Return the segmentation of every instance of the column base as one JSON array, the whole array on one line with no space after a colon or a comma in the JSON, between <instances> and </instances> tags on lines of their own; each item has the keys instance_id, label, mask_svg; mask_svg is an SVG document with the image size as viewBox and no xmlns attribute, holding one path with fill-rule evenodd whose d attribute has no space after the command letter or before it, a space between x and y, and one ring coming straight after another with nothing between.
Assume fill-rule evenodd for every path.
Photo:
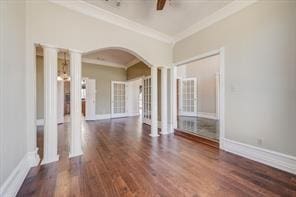
<instances>
[{"instance_id":1,"label":"column base","mask_svg":"<svg viewBox=\"0 0 296 197\"><path fill-rule=\"evenodd\" d=\"M75 153L71 153L69 154L69 158L77 157L83 155L82 149L81 151Z\"/></svg>"},{"instance_id":2,"label":"column base","mask_svg":"<svg viewBox=\"0 0 296 197\"><path fill-rule=\"evenodd\" d=\"M47 158L49 159L44 158L41 163L41 165L42 165L54 162L59 161L59 155L57 155L51 158Z\"/></svg>"},{"instance_id":3,"label":"column base","mask_svg":"<svg viewBox=\"0 0 296 197\"><path fill-rule=\"evenodd\" d=\"M38 148L36 148L35 151L29 152L28 155L28 159L31 167L33 167L37 166L40 162L40 158L38 154Z\"/></svg>"},{"instance_id":4,"label":"column base","mask_svg":"<svg viewBox=\"0 0 296 197\"><path fill-rule=\"evenodd\" d=\"M172 134L170 132L159 132L163 135L165 135Z\"/></svg>"},{"instance_id":5,"label":"column base","mask_svg":"<svg viewBox=\"0 0 296 197\"><path fill-rule=\"evenodd\" d=\"M154 134L150 133L149 136L154 137L158 137L160 135L158 134Z\"/></svg>"},{"instance_id":6,"label":"column base","mask_svg":"<svg viewBox=\"0 0 296 197\"><path fill-rule=\"evenodd\" d=\"M161 132L159 132L163 135L169 134L167 125L163 124L162 124L161 128Z\"/></svg>"}]
</instances>

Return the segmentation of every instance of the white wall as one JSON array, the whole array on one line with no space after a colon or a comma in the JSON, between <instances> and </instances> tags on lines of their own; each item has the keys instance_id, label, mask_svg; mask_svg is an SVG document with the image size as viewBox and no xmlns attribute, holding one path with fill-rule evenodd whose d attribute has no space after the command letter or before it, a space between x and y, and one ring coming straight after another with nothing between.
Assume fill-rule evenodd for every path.
<instances>
[{"instance_id":1,"label":"white wall","mask_svg":"<svg viewBox=\"0 0 296 197\"><path fill-rule=\"evenodd\" d=\"M25 2L5 1L0 1L0 21L1 29L0 42L1 49L0 92L1 90L0 99L0 114L1 112L0 124L0 187L5 182L8 177L17 166L21 160L25 155L27 151L26 134L26 111L25 98L26 92L25 79L26 75L25 68Z\"/></svg>"},{"instance_id":2,"label":"white wall","mask_svg":"<svg viewBox=\"0 0 296 197\"><path fill-rule=\"evenodd\" d=\"M126 81L126 73L125 69L105 66L97 65L86 63L82 63L82 77L83 77L96 80L96 114L98 115L111 114L111 82L112 80L117 81Z\"/></svg>"},{"instance_id":3,"label":"white wall","mask_svg":"<svg viewBox=\"0 0 296 197\"><path fill-rule=\"evenodd\" d=\"M174 48L174 56L175 62L181 61L209 51L218 49L223 46L225 47L225 86L226 90L225 101L225 137L232 140L282 153L289 155L296 156L296 143L295 145L296 134L295 130L296 126L296 55L296 1L268 1L258 1L258 2L187 38L177 42ZM259 143L261 138L262 144Z\"/></svg>"}]
</instances>

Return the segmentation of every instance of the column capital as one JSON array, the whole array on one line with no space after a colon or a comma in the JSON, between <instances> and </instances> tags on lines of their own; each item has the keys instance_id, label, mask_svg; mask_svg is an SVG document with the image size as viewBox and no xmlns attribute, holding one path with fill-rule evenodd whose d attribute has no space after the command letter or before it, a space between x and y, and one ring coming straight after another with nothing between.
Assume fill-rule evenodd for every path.
<instances>
[{"instance_id":1,"label":"column capital","mask_svg":"<svg viewBox=\"0 0 296 197\"><path fill-rule=\"evenodd\" d=\"M44 49L45 48L55 49L57 52L59 49L59 48L53 45L47 44L43 44L45 43L39 45Z\"/></svg>"},{"instance_id":2,"label":"column capital","mask_svg":"<svg viewBox=\"0 0 296 197\"><path fill-rule=\"evenodd\" d=\"M173 67L167 66L162 66L158 68L160 68L162 70L166 69L165 70L172 68Z\"/></svg>"},{"instance_id":3,"label":"column capital","mask_svg":"<svg viewBox=\"0 0 296 197\"><path fill-rule=\"evenodd\" d=\"M84 51L73 49L68 49L68 50L70 54L73 53L77 53L82 54L83 52Z\"/></svg>"}]
</instances>

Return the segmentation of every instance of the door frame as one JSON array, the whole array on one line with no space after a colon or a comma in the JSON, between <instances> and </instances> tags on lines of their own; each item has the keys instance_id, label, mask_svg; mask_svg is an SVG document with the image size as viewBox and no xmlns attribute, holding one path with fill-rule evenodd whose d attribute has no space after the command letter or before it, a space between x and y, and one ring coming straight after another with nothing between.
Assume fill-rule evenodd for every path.
<instances>
[{"instance_id":1,"label":"door frame","mask_svg":"<svg viewBox=\"0 0 296 197\"><path fill-rule=\"evenodd\" d=\"M137 87L138 94L137 95L137 106L136 104L137 111L131 110L130 110L132 105L133 107L134 103L131 104L131 98L135 95L130 95L131 91L131 84L133 84L135 82L139 81L141 86L143 86L143 77L136 77L138 78L131 79L126 81L127 85L127 115L130 116L138 116L140 115L139 108L139 87Z\"/></svg>"},{"instance_id":2,"label":"door frame","mask_svg":"<svg viewBox=\"0 0 296 197\"><path fill-rule=\"evenodd\" d=\"M220 64L218 76L219 76L219 99L217 102L218 106L216 108L216 113L218 114L219 120L219 140L219 144L220 148L222 147L222 143L225 136L225 49L226 48L222 47L221 48L204 53L198 55L183 61L177 62L173 64L171 75L171 79L172 89L171 93L172 113L171 120L173 123L173 131L178 128L177 127L177 94L176 89L177 75L176 68L179 66L186 64L206 58L217 55L220 55Z\"/></svg>"},{"instance_id":3,"label":"door frame","mask_svg":"<svg viewBox=\"0 0 296 197\"><path fill-rule=\"evenodd\" d=\"M58 96L57 101L57 113L58 111L57 120L58 124L63 124L64 122L64 95L65 97L64 92L64 80L57 80L57 98Z\"/></svg>"},{"instance_id":4,"label":"door frame","mask_svg":"<svg viewBox=\"0 0 296 197\"><path fill-rule=\"evenodd\" d=\"M85 106L85 120L96 120L96 79L85 77L87 78L83 78L81 79L86 81L86 91ZM95 98L94 105L94 112L93 116L89 116L87 115L88 113L88 105L89 101L88 94L88 81L90 80L94 80L95 85L94 94L94 100Z\"/></svg>"}]
</instances>

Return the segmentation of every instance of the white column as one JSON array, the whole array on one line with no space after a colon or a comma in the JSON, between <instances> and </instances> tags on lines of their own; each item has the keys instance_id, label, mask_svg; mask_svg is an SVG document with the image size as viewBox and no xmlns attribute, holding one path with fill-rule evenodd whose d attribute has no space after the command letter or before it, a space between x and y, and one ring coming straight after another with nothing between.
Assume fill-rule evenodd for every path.
<instances>
[{"instance_id":1,"label":"white column","mask_svg":"<svg viewBox=\"0 0 296 197\"><path fill-rule=\"evenodd\" d=\"M172 122L173 126L172 131L177 128L177 109L178 111L177 106L177 69L176 67L172 67L171 71L172 91L172 99L171 97L172 105Z\"/></svg>"},{"instance_id":2,"label":"white column","mask_svg":"<svg viewBox=\"0 0 296 197\"><path fill-rule=\"evenodd\" d=\"M157 99L158 101L157 92L157 68L155 67L151 67L151 131L150 135L151 137L155 137L159 136L158 133L158 104Z\"/></svg>"},{"instance_id":3,"label":"white column","mask_svg":"<svg viewBox=\"0 0 296 197\"><path fill-rule=\"evenodd\" d=\"M70 84L70 104L71 128L71 132L69 136L69 140L70 150L69 157L73 157L78 156L84 154L82 153L81 144L81 53L79 52L74 51L70 51L70 75L71 79Z\"/></svg>"},{"instance_id":4,"label":"white column","mask_svg":"<svg viewBox=\"0 0 296 197\"><path fill-rule=\"evenodd\" d=\"M167 103L167 88L168 90L167 81L167 68L163 67L162 69L161 67L161 124L161 134L168 134L168 120L167 116L168 112Z\"/></svg>"},{"instance_id":5,"label":"white column","mask_svg":"<svg viewBox=\"0 0 296 197\"><path fill-rule=\"evenodd\" d=\"M44 155L43 159L42 164L53 162L59 160L59 157L57 153L57 146L58 148L57 139L58 139L57 132L57 60L58 62L57 55L57 49L45 46L44 47Z\"/></svg>"}]
</instances>

